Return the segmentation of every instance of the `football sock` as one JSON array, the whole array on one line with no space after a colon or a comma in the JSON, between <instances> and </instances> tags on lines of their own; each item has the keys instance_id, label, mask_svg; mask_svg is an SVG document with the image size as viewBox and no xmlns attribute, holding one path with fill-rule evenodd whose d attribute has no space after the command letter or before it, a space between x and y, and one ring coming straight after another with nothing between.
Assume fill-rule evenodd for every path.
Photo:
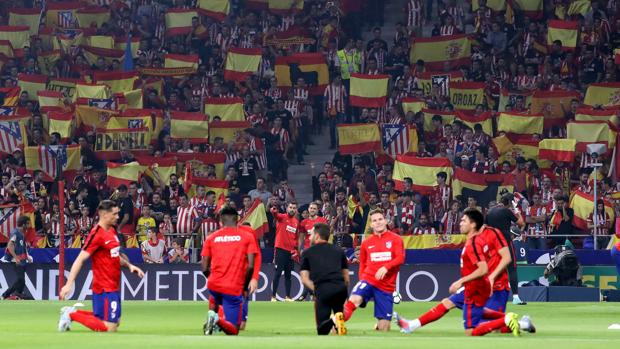
<instances>
[{"instance_id":1,"label":"football sock","mask_svg":"<svg viewBox=\"0 0 620 349\"><path fill-rule=\"evenodd\" d=\"M353 313L356 309L357 308L355 304L348 300L347 300L344 306L344 312L343 310L344 320L347 321L351 318L351 317Z\"/></svg>"},{"instance_id":2,"label":"football sock","mask_svg":"<svg viewBox=\"0 0 620 349\"><path fill-rule=\"evenodd\" d=\"M76 311L69 315L72 321L77 322L94 331L99 332L107 332L107 327L103 321L98 318L94 316L92 312L84 311Z\"/></svg>"},{"instance_id":3,"label":"football sock","mask_svg":"<svg viewBox=\"0 0 620 349\"><path fill-rule=\"evenodd\" d=\"M221 318L220 318L217 323L221 330L228 335L238 335L239 331L237 327L231 323Z\"/></svg>"},{"instance_id":4,"label":"football sock","mask_svg":"<svg viewBox=\"0 0 620 349\"><path fill-rule=\"evenodd\" d=\"M437 320L444 316L449 310L442 304L444 303L439 303L421 316L418 319L420 323L420 327ZM411 327L411 322L410 325Z\"/></svg>"},{"instance_id":5,"label":"football sock","mask_svg":"<svg viewBox=\"0 0 620 349\"><path fill-rule=\"evenodd\" d=\"M499 318L501 319L497 319L482 323L480 323L477 327L473 329L472 334L474 336L482 336L486 334L495 330L499 330L504 332L504 328L507 328L504 318Z\"/></svg>"},{"instance_id":6,"label":"football sock","mask_svg":"<svg viewBox=\"0 0 620 349\"><path fill-rule=\"evenodd\" d=\"M483 318L486 319L494 319L503 318L505 315L505 313L504 313L487 308L484 308L483 311Z\"/></svg>"}]
</instances>

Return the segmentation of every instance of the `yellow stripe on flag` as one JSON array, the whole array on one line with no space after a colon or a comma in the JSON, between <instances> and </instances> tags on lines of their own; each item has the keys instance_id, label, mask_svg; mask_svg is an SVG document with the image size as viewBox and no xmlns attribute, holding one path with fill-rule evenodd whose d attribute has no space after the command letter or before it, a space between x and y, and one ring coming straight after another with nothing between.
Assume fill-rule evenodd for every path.
<instances>
[{"instance_id":1,"label":"yellow stripe on flag","mask_svg":"<svg viewBox=\"0 0 620 349\"><path fill-rule=\"evenodd\" d=\"M112 188L116 188L122 184L128 185L131 181L138 181L140 175L146 170L146 166L141 165L136 161L130 163L124 164L120 164L111 162L107 162L107 178L106 182L108 186Z\"/></svg>"},{"instance_id":2,"label":"yellow stripe on flag","mask_svg":"<svg viewBox=\"0 0 620 349\"><path fill-rule=\"evenodd\" d=\"M49 91L43 90L37 92L38 100L40 109L46 110L50 108L57 108L63 106L62 98L62 94L57 91Z\"/></svg>"},{"instance_id":3,"label":"yellow stripe on flag","mask_svg":"<svg viewBox=\"0 0 620 349\"><path fill-rule=\"evenodd\" d=\"M109 21L111 15L109 10L105 8L97 7L91 7L89 8L83 8L76 11L76 17L81 28L87 28L92 27L92 24L95 24L97 28L101 28L102 24Z\"/></svg>"},{"instance_id":4,"label":"yellow stripe on flag","mask_svg":"<svg viewBox=\"0 0 620 349\"><path fill-rule=\"evenodd\" d=\"M35 101L37 100L37 92L42 91L46 89L47 81L47 76L41 75L31 75L20 74L18 77L18 85L21 89L22 92L28 92L28 99Z\"/></svg>"},{"instance_id":5,"label":"yellow stripe on flag","mask_svg":"<svg viewBox=\"0 0 620 349\"><path fill-rule=\"evenodd\" d=\"M450 100L455 109L472 110L476 109L476 106L480 104L484 104L484 92L485 84L480 82L455 82L450 84Z\"/></svg>"},{"instance_id":6,"label":"yellow stripe on flag","mask_svg":"<svg viewBox=\"0 0 620 349\"><path fill-rule=\"evenodd\" d=\"M88 46L107 49L115 49L114 40L112 36L95 35L93 36L88 36L84 38L84 44Z\"/></svg>"},{"instance_id":7,"label":"yellow stripe on flag","mask_svg":"<svg viewBox=\"0 0 620 349\"><path fill-rule=\"evenodd\" d=\"M591 4L591 0L573 0L570 4L568 9L567 12L568 15L577 15L579 14L583 16L587 16L585 15L592 10Z\"/></svg>"},{"instance_id":8,"label":"yellow stripe on flag","mask_svg":"<svg viewBox=\"0 0 620 349\"><path fill-rule=\"evenodd\" d=\"M349 154L357 154L381 150L381 137L378 124L339 124L337 128L339 148L340 153L344 155Z\"/></svg>"},{"instance_id":9,"label":"yellow stripe on flag","mask_svg":"<svg viewBox=\"0 0 620 349\"><path fill-rule=\"evenodd\" d=\"M411 112L415 114L421 111L425 108L426 108L426 103L424 100L411 97L404 97L401 102L404 114Z\"/></svg>"},{"instance_id":10,"label":"yellow stripe on flag","mask_svg":"<svg viewBox=\"0 0 620 349\"><path fill-rule=\"evenodd\" d=\"M455 118L454 113L448 111L444 111L429 109L423 109L422 111L424 115L424 130L428 132L435 132L436 128L432 121L432 119L435 115L439 115L442 119L442 125L446 125L454 123Z\"/></svg>"},{"instance_id":11,"label":"yellow stripe on flag","mask_svg":"<svg viewBox=\"0 0 620 349\"><path fill-rule=\"evenodd\" d=\"M523 134L542 134L544 125L544 118L540 115L531 115L515 114L503 112L499 116L497 128L498 131L503 131L508 133Z\"/></svg>"},{"instance_id":12,"label":"yellow stripe on flag","mask_svg":"<svg viewBox=\"0 0 620 349\"><path fill-rule=\"evenodd\" d=\"M436 177L439 172L445 172L448 176L447 180L448 184L452 175L452 166L450 160L446 158L420 158L402 155L397 157L394 167L393 174L393 178L396 183L397 190L402 190L405 178L411 178L414 185L414 189L425 193L429 193L433 187L437 185Z\"/></svg>"},{"instance_id":13,"label":"yellow stripe on flag","mask_svg":"<svg viewBox=\"0 0 620 349\"><path fill-rule=\"evenodd\" d=\"M0 26L0 40L7 40L11 42L13 49L23 49L24 47L29 45L30 35L30 28L26 26Z\"/></svg>"},{"instance_id":14,"label":"yellow stripe on flag","mask_svg":"<svg viewBox=\"0 0 620 349\"><path fill-rule=\"evenodd\" d=\"M243 121L246 119L243 107L243 100L238 97L233 98L207 98L205 102L204 113L209 116L209 120L212 121L215 116L219 116L222 121Z\"/></svg>"},{"instance_id":15,"label":"yellow stripe on flag","mask_svg":"<svg viewBox=\"0 0 620 349\"><path fill-rule=\"evenodd\" d=\"M172 111L171 114L171 127L170 136L174 139L189 139L195 141L205 141L208 137L208 120L205 114L197 113Z\"/></svg>"},{"instance_id":16,"label":"yellow stripe on flag","mask_svg":"<svg viewBox=\"0 0 620 349\"><path fill-rule=\"evenodd\" d=\"M98 84L102 84L106 85L110 87L112 93L121 93L129 91L134 89L135 82L139 79L139 74L136 72L94 72L94 81Z\"/></svg>"},{"instance_id":17,"label":"yellow stripe on flag","mask_svg":"<svg viewBox=\"0 0 620 349\"><path fill-rule=\"evenodd\" d=\"M609 121L613 125L619 125L618 111L613 109L602 109L582 108L578 108L575 112L575 121Z\"/></svg>"},{"instance_id":18,"label":"yellow stripe on flag","mask_svg":"<svg viewBox=\"0 0 620 349\"><path fill-rule=\"evenodd\" d=\"M78 83L76 86L76 98L104 99L110 98L110 92L108 86L101 84L95 84Z\"/></svg>"},{"instance_id":19,"label":"yellow stripe on flag","mask_svg":"<svg viewBox=\"0 0 620 349\"><path fill-rule=\"evenodd\" d=\"M594 207L594 200L592 195L584 193L580 191L576 191L572 196L570 202L570 208L574 209L573 225L578 228L584 230L588 230L587 224L589 216L593 213ZM615 218L615 214L612 203L605 201L605 212L610 216L610 220L613 222Z\"/></svg>"},{"instance_id":20,"label":"yellow stripe on flag","mask_svg":"<svg viewBox=\"0 0 620 349\"><path fill-rule=\"evenodd\" d=\"M170 9L165 13L166 36L186 35L192 32L192 17L199 17L197 10L185 9Z\"/></svg>"},{"instance_id":21,"label":"yellow stripe on flag","mask_svg":"<svg viewBox=\"0 0 620 349\"><path fill-rule=\"evenodd\" d=\"M571 138L577 140L577 151L585 152L587 144L598 143L603 143L608 146L610 129L609 125L605 122L596 122L569 122L567 125L567 138Z\"/></svg>"},{"instance_id":22,"label":"yellow stripe on flag","mask_svg":"<svg viewBox=\"0 0 620 349\"><path fill-rule=\"evenodd\" d=\"M387 75L371 75L352 73L350 81L350 103L352 106L373 108L379 108L385 106L387 95L389 76Z\"/></svg>"},{"instance_id":23,"label":"yellow stripe on flag","mask_svg":"<svg viewBox=\"0 0 620 349\"><path fill-rule=\"evenodd\" d=\"M545 139L539 142L539 159L546 159L552 161L573 162L575 158L576 139Z\"/></svg>"},{"instance_id":24,"label":"yellow stripe on flag","mask_svg":"<svg viewBox=\"0 0 620 349\"><path fill-rule=\"evenodd\" d=\"M201 10L208 16L213 17L217 19L222 20L226 18L230 11L230 0L199 0L197 6Z\"/></svg>"},{"instance_id":25,"label":"yellow stripe on flag","mask_svg":"<svg viewBox=\"0 0 620 349\"><path fill-rule=\"evenodd\" d=\"M76 105L76 114L77 126L84 126L84 127L92 130L94 128L103 128L107 123L113 116L118 114L118 111L103 109L82 105Z\"/></svg>"},{"instance_id":26,"label":"yellow stripe on flag","mask_svg":"<svg viewBox=\"0 0 620 349\"><path fill-rule=\"evenodd\" d=\"M559 40L562 42L562 46L564 50L574 50L577 44L579 22L574 21L548 20L547 45L552 47L554 40Z\"/></svg>"},{"instance_id":27,"label":"yellow stripe on flag","mask_svg":"<svg viewBox=\"0 0 620 349\"><path fill-rule=\"evenodd\" d=\"M232 48L228 52L226 58L224 76L226 80L243 81L248 76L258 71L262 56L261 49Z\"/></svg>"},{"instance_id":28,"label":"yellow stripe on flag","mask_svg":"<svg viewBox=\"0 0 620 349\"><path fill-rule=\"evenodd\" d=\"M620 83L614 82L609 83L593 83L588 86L584 100L584 104L591 106L611 106L620 105Z\"/></svg>"},{"instance_id":29,"label":"yellow stripe on flag","mask_svg":"<svg viewBox=\"0 0 620 349\"><path fill-rule=\"evenodd\" d=\"M29 27L29 35L36 35L39 31L39 26L41 18L42 12L40 9L32 8L14 8L9 11L9 26L25 26Z\"/></svg>"},{"instance_id":30,"label":"yellow stripe on flag","mask_svg":"<svg viewBox=\"0 0 620 349\"><path fill-rule=\"evenodd\" d=\"M226 122L211 122L209 126L209 142L212 143L216 140L214 139L220 137L223 139L223 143L227 144L236 139L237 133L241 132L245 129L251 127L250 123L246 121L238 122L235 121L231 122Z\"/></svg>"},{"instance_id":31,"label":"yellow stripe on flag","mask_svg":"<svg viewBox=\"0 0 620 349\"><path fill-rule=\"evenodd\" d=\"M66 139L71 137L74 125L74 121L72 113L58 112L48 112L49 126L49 134L56 132L60 134L61 138Z\"/></svg>"},{"instance_id":32,"label":"yellow stripe on flag","mask_svg":"<svg viewBox=\"0 0 620 349\"><path fill-rule=\"evenodd\" d=\"M468 35L455 35L451 36L447 36L427 38L415 38L410 51L410 62L416 62L419 60L423 60L427 69L435 71L440 71L445 69L445 63L448 63L451 69L456 69L462 66L469 64L471 59L471 43Z\"/></svg>"}]
</instances>

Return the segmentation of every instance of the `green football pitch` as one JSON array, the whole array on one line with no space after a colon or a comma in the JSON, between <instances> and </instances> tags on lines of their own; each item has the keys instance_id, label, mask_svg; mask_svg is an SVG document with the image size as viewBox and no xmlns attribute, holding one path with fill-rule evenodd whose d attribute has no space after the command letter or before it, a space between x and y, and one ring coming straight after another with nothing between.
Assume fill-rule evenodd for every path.
<instances>
[{"instance_id":1,"label":"green football pitch","mask_svg":"<svg viewBox=\"0 0 620 349\"><path fill-rule=\"evenodd\" d=\"M314 334L313 303L280 303L258 302L250 303L250 316L247 328L239 337L226 337L223 333L208 337L201 334L207 307L206 302L190 302L168 301L152 302L136 301L123 303L122 322L118 333L93 333L75 322L70 333L57 333L56 326L60 307L69 302L25 301L1 301L0 306L0 348L6 349L36 348L40 349L63 348L93 349L97 348L142 349L158 348L177 349L200 348L295 348L371 348L375 349L392 348L454 348L458 349L479 348L507 349L512 348L527 349L620 348L620 330L607 330L611 323L620 323L620 304L608 303L531 303L525 306L511 306L511 311L532 316L539 332L535 334L524 333L520 338L498 334L492 334L479 338L465 337L462 330L461 311L454 310L438 321L409 335L402 335L395 327L388 333L380 333L373 330L372 304L366 309L359 309L348 324L349 333L346 337L330 336L320 338ZM409 317L416 316L428 309L432 304L407 302L395 306L396 310ZM86 301L86 310L91 307Z\"/></svg>"}]
</instances>

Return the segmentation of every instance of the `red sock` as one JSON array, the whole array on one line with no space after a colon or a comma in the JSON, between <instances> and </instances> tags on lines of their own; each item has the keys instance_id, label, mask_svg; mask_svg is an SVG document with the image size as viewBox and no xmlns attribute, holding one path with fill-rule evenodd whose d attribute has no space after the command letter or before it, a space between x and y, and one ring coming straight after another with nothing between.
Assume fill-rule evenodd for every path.
<instances>
[{"instance_id":1,"label":"red sock","mask_svg":"<svg viewBox=\"0 0 620 349\"><path fill-rule=\"evenodd\" d=\"M503 318L499 319L497 319L486 322L480 324L475 328L473 330L472 335L475 336L482 336L494 330L501 329L506 326Z\"/></svg>"},{"instance_id":2,"label":"red sock","mask_svg":"<svg viewBox=\"0 0 620 349\"><path fill-rule=\"evenodd\" d=\"M99 332L107 332L107 328L104 322L98 318L93 315L92 312L82 311L77 311L70 314L71 321L75 321L94 331Z\"/></svg>"},{"instance_id":3,"label":"red sock","mask_svg":"<svg viewBox=\"0 0 620 349\"><path fill-rule=\"evenodd\" d=\"M223 307L217 307L219 308L217 312L219 318L225 319L225 315L223 309Z\"/></svg>"},{"instance_id":4,"label":"red sock","mask_svg":"<svg viewBox=\"0 0 620 349\"><path fill-rule=\"evenodd\" d=\"M420 315L419 320L422 326L435 321L439 319L443 316L449 311L443 304L444 303L439 303L439 304L432 308L421 316Z\"/></svg>"},{"instance_id":5,"label":"red sock","mask_svg":"<svg viewBox=\"0 0 620 349\"><path fill-rule=\"evenodd\" d=\"M221 318L220 318L217 323L221 330L228 335L238 335L239 331L238 327L227 321Z\"/></svg>"},{"instance_id":6,"label":"red sock","mask_svg":"<svg viewBox=\"0 0 620 349\"><path fill-rule=\"evenodd\" d=\"M503 326L505 327L500 328L500 332L503 333L510 333L513 331L511 330L507 326Z\"/></svg>"},{"instance_id":7,"label":"red sock","mask_svg":"<svg viewBox=\"0 0 620 349\"><path fill-rule=\"evenodd\" d=\"M351 318L351 317L353 313L356 309L357 308L355 304L348 300L347 300L344 306L344 312L343 310L344 320L347 321Z\"/></svg>"},{"instance_id":8,"label":"red sock","mask_svg":"<svg viewBox=\"0 0 620 349\"><path fill-rule=\"evenodd\" d=\"M76 312L88 315L93 315L93 312L91 311L80 310L76 310Z\"/></svg>"},{"instance_id":9,"label":"red sock","mask_svg":"<svg viewBox=\"0 0 620 349\"><path fill-rule=\"evenodd\" d=\"M505 313L493 310L488 308L484 308L483 311L483 318L486 319L494 319L503 318L505 315Z\"/></svg>"}]
</instances>

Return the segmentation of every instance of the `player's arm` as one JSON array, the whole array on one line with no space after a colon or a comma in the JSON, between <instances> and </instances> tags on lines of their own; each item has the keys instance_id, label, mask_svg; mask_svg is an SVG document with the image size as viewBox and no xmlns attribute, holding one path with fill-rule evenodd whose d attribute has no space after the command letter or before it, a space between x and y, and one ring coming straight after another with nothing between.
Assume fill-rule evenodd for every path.
<instances>
[{"instance_id":1,"label":"player's arm","mask_svg":"<svg viewBox=\"0 0 620 349\"><path fill-rule=\"evenodd\" d=\"M15 243L13 239L12 239L8 242L6 250L8 251L8 252L13 258L15 262L18 262L18 257L15 252Z\"/></svg>"},{"instance_id":2,"label":"player's arm","mask_svg":"<svg viewBox=\"0 0 620 349\"><path fill-rule=\"evenodd\" d=\"M86 260L90 257L90 253L84 250L81 250L73 264L70 271L70 274L65 285L62 288L59 295L59 299L64 300L71 290L74 284L75 280L83 265Z\"/></svg>"},{"instance_id":3,"label":"player's arm","mask_svg":"<svg viewBox=\"0 0 620 349\"><path fill-rule=\"evenodd\" d=\"M473 272L468 275L461 278L452 284L449 289L450 293L454 294L459 289L466 283L471 281L482 277L488 273L488 266L486 261L480 261L476 264L478 268Z\"/></svg>"},{"instance_id":4,"label":"player's arm","mask_svg":"<svg viewBox=\"0 0 620 349\"><path fill-rule=\"evenodd\" d=\"M307 255L306 251L302 257L300 275L302 283L307 289L313 292L314 292L315 289L313 281L310 278L310 264Z\"/></svg>"},{"instance_id":5,"label":"player's arm","mask_svg":"<svg viewBox=\"0 0 620 349\"><path fill-rule=\"evenodd\" d=\"M367 258L366 244L362 243L361 248L360 246L359 261L359 274L362 275L365 270L366 266L365 266Z\"/></svg>"},{"instance_id":6,"label":"player's arm","mask_svg":"<svg viewBox=\"0 0 620 349\"><path fill-rule=\"evenodd\" d=\"M208 278L210 273L211 261L211 257L209 256L203 256L202 260L201 261L202 272L205 277Z\"/></svg>"},{"instance_id":7,"label":"player's arm","mask_svg":"<svg viewBox=\"0 0 620 349\"><path fill-rule=\"evenodd\" d=\"M244 284L244 289L248 289L249 284L252 279L254 272L254 263L255 257L254 259L255 253L251 252L247 254L248 261L248 265Z\"/></svg>"},{"instance_id":8,"label":"player's arm","mask_svg":"<svg viewBox=\"0 0 620 349\"><path fill-rule=\"evenodd\" d=\"M307 232L305 228L305 225L300 223L298 226L298 250L301 251L302 251L304 247L305 237L307 236Z\"/></svg>"},{"instance_id":9,"label":"player's arm","mask_svg":"<svg viewBox=\"0 0 620 349\"><path fill-rule=\"evenodd\" d=\"M515 211L510 211L513 213L514 217L514 219L510 219L514 222L516 222L516 223L520 229L524 229L523 228L525 225L525 223L522 216L519 211L513 212Z\"/></svg>"},{"instance_id":10,"label":"player's arm","mask_svg":"<svg viewBox=\"0 0 620 349\"><path fill-rule=\"evenodd\" d=\"M144 272L138 267L132 264L125 253L120 253L120 261L121 267L126 267L131 271L129 272L137 274L140 278L144 278Z\"/></svg>"},{"instance_id":11,"label":"player's arm","mask_svg":"<svg viewBox=\"0 0 620 349\"><path fill-rule=\"evenodd\" d=\"M506 247L501 248L498 252L501 257L501 259L498 265L489 275L489 280L492 287L497 276L512 262L512 260L508 246L504 246Z\"/></svg>"},{"instance_id":12,"label":"player's arm","mask_svg":"<svg viewBox=\"0 0 620 349\"><path fill-rule=\"evenodd\" d=\"M378 280L382 280L389 271L394 269L398 269L404 262L405 255L403 241L399 238L396 243L392 250L393 257L391 261L387 263L378 270L375 276Z\"/></svg>"}]
</instances>

